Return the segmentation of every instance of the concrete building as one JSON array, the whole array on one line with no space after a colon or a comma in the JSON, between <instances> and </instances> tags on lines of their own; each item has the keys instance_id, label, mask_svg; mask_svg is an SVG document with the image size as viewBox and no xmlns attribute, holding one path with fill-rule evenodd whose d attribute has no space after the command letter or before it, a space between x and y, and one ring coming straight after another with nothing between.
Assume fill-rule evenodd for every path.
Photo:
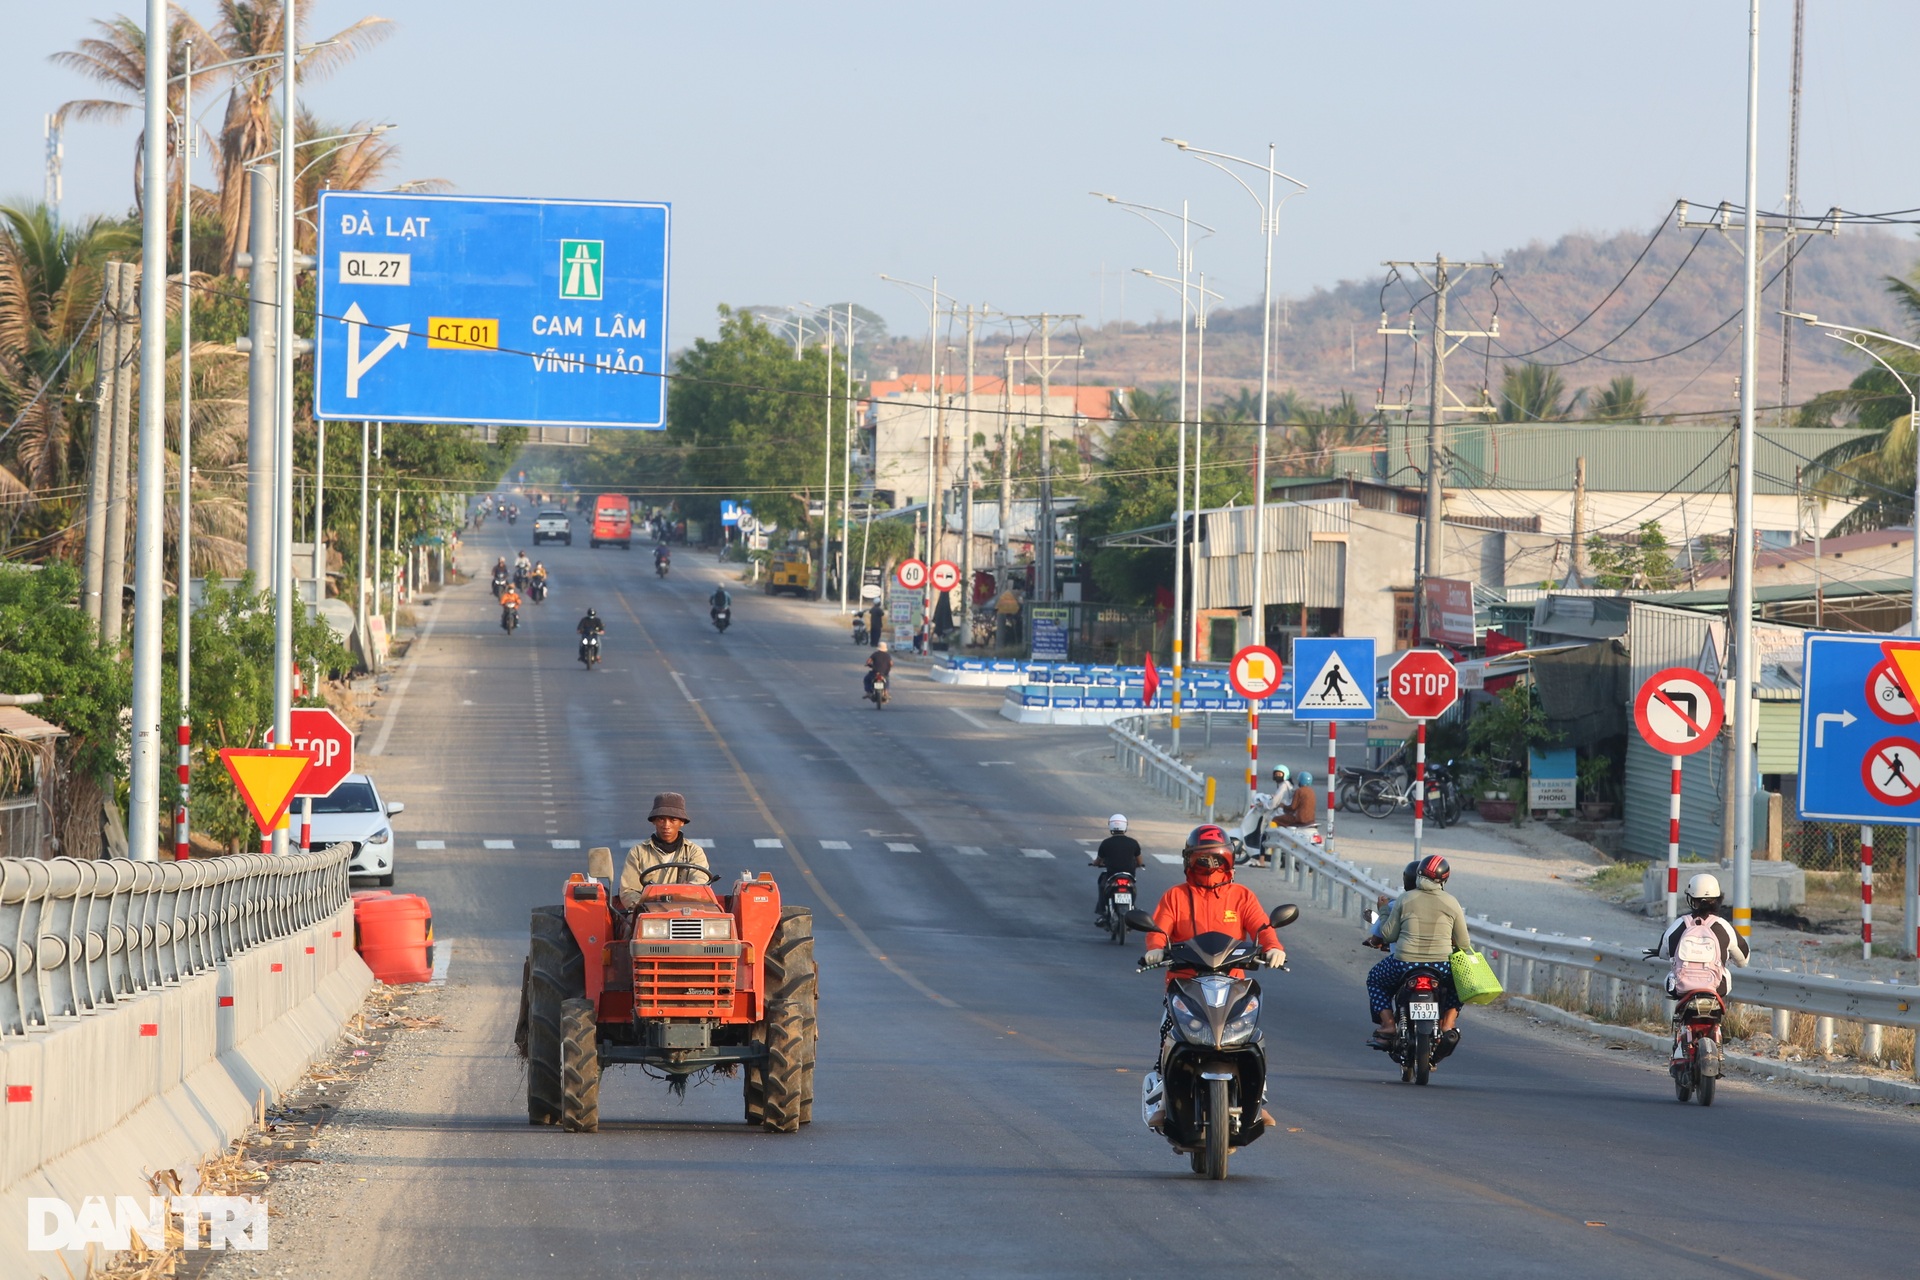
<instances>
[{"instance_id":1,"label":"concrete building","mask_svg":"<svg viewBox=\"0 0 1920 1280\"><path fill-rule=\"evenodd\" d=\"M1285 655L1292 636L1371 636L1383 653L1408 646L1414 637L1415 560L1423 523L1418 516L1344 497L1270 504L1266 509L1263 579L1267 644ZM1246 611L1252 600L1253 507L1235 507L1198 512L1189 558L1195 626L1192 651L1200 661L1226 661L1237 646L1253 641ZM1496 592L1510 581L1537 584L1548 572L1560 541L1550 535L1450 524L1444 530L1445 556L1436 576L1471 581L1481 592Z\"/></svg>"}]
</instances>

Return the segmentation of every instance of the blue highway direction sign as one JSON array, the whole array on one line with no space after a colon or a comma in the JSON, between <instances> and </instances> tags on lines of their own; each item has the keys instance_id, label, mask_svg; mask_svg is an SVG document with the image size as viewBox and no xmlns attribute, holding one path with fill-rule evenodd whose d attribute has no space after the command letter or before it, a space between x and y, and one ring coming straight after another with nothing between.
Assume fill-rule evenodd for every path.
<instances>
[{"instance_id":1,"label":"blue highway direction sign","mask_svg":"<svg viewBox=\"0 0 1920 1280\"><path fill-rule=\"evenodd\" d=\"M413 422L659 429L664 426L670 208L661 203L616 203L326 191L320 194L315 414L319 418Z\"/></svg>"},{"instance_id":2,"label":"blue highway direction sign","mask_svg":"<svg viewBox=\"0 0 1920 1280\"><path fill-rule=\"evenodd\" d=\"M1375 641L1370 638L1301 638L1293 642L1292 672L1296 694L1291 714L1298 721L1372 720L1375 716L1377 685L1375 675Z\"/></svg>"},{"instance_id":3,"label":"blue highway direction sign","mask_svg":"<svg viewBox=\"0 0 1920 1280\"><path fill-rule=\"evenodd\" d=\"M1809 632L1804 640L1804 674L1799 765L1799 809L1803 817L1851 822L1920 825L1920 717L1915 714L1915 686L1920 683L1920 642L1905 637Z\"/></svg>"}]
</instances>

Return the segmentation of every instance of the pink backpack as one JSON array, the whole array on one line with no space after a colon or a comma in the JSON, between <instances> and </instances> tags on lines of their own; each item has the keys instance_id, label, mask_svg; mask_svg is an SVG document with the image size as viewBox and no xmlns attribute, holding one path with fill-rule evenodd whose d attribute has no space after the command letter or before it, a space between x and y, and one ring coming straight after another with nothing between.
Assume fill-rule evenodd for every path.
<instances>
[{"instance_id":1,"label":"pink backpack","mask_svg":"<svg viewBox=\"0 0 1920 1280\"><path fill-rule=\"evenodd\" d=\"M1701 991L1718 991L1727 973L1712 916L1704 920L1689 916L1673 944L1671 973L1674 992Z\"/></svg>"}]
</instances>

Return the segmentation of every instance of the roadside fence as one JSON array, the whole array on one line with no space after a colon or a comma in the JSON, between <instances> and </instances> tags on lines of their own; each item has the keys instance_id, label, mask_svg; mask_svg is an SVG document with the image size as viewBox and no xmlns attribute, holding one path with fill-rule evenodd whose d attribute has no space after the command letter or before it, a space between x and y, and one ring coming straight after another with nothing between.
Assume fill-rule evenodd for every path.
<instances>
[{"instance_id":1,"label":"roadside fence","mask_svg":"<svg viewBox=\"0 0 1920 1280\"><path fill-rule=\"evenodd\" d=\"M1110 726L1110 733L1116 747L1116 758L1124 770L1143 780L1158 793L1179 803L1184 813L1205 815L1208 821L1214 821L1215 780L1180 762L1146 736L1149 725L1155 721L1170 721L1169 714L1142 713L1117 719Z\"/></svg>"},{"instance_id":2,"label":"roadside fence","mask_svg":"<svg viewBox=\"0 0 1920 1280\"><path fill-rule=\"evenodd\" d=\"M1481 915L1471 927L1477 945L1493 961L1507 993L1534 999L1561 992L1619 1018L1635 1011L1666 1021L1669 1005L1664 988L1667 962L1646 959L1638 950L1491 921ZM1761 968L1734 971L1734 1003L1773 1009L1773 1035L1784 1043L1794 1012L1815 1018L1817 1042L1832 1043L1834 1020L1862 1023L1863 1056L1878 1059L1881 1027L1920 1029L1920 987ZM1381 896L1398 897L1398 878L1390 884L1368 869L1335 857L1296 832L1275 829L1284 839L1280 871L1289 883L1302 887L1309 902L1354 919ZM1920 1054L1915 1055L1915 1078L1920 1080Z\"/></svg>"},{"instance_id":3,"label":"roadside fence","mask_svg":"<svg viewBox=\"0 0 1920 1280\"><path fill-rule=\"evenodd\" d=\"M176 862L136 862L123 859L0 859L0 1037L41 1030L57 1019L77 1017L208 970L262 942L283 937L323 920L348 902L349 845L279 857L250 854Z\"/></svg>"}]
</instances>

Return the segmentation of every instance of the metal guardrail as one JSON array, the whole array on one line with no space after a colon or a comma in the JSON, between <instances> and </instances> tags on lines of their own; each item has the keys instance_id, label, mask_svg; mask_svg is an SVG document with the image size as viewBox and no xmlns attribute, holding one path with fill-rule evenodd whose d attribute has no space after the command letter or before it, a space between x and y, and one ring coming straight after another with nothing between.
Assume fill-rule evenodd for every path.
<instances>
[{"instance_id":1,"label":"metal guardrail","mask_svg":"<svg viewBox=\"0 0 1920 1280\"><path fill-rule=\"evenodd\" d=\"M1545 934L1477 917L1471 927L1477 945L1495 960L1502 985L1512 994L1529 997L1561 983L1561 968L1580 973L1583 991L1595 974L1611 981L1606 1004L1618 1009L1626 986L1644 988L1655 1001L1665 1001L1666 962L1649 960L1636 950L1554 933ZM1920 1028L1920 987L1764 969L1736 969L1732 997L1738 1003L1880 1026ZM1383 895L1398 896L1400 885L1371 877L1359 866L1338 858L1291 831L1275 829L1286 838L1286 874L1302 883L1317 904L1324 890L1327 905L1342 914L1354 914ZM1335 908L1334 893L1342 895Z\"/></svg>"},{"instance_id":2,"label":"metal guardrail","mask_svg":"<svg viewBox=\"0 0 1920 1280\"><path fill-rule=\"evenodd\" d=\"M348 901L349 844L280 857L249 854L182 862L0 859L0 1036L26 1034L59 1019L80 1016L209 969L257 944L288 935L325 919Z\"/></svg>"},{"instance_id":3,"label":"metal guardrail","mask_svg":"<svg viewBox=\"0 0 1920 1280\"><path fill-rule=\"evenodd\" d=\"M1205 775L1183 764L1144 735L1153 718L1170 719L1153 713L1142 713L1115 720L1109 727L1116 749L1116 757L1122 768L1146 781L1155 791L1179 802L1184 813L1205 815L1209 821L1213 821L1212 780Z\"/></svg>"}]
</instances>

